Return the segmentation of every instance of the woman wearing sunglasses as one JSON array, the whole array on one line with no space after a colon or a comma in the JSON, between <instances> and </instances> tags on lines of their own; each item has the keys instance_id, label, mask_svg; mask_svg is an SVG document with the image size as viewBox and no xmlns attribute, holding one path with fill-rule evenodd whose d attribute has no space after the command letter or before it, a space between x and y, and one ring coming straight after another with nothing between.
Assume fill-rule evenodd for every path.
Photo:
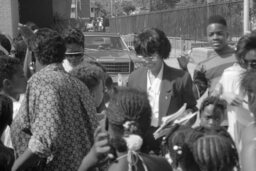
<instances>
[{"instance_id":1,"label":"woman wearing sunglasses","mask_svg":"<svg viewBox=\"0 0 256 171\"><path fill-rule=\"evenodd\" d=\"M84 59L84 37L83 33L79 30L74 28L67 28L63 33L63 39L64 37L66 47L65 58L63 61L63 66L65 70L65 71L69 72L75 67L82 63Z\"/></svg>"},{"instance_id":2,"label":"woman wearing sunglasses","mask_svg":"<svg viewBox=\"0 0 256 171\"><path fill-rule=\"evenodd\" d=\"M254 31L241 37L237 43L236 52L237 63L232 66L228 68L224 71L219 83L216 87L214 94L219 96L224 99L228 102L227 115L228 126L228 130L235 142L239 152L242 148L241 143L241 134L244 128L251 122L252 118L249 111L248 112L247 101L248 101L246 96L240 85L241 81L241 74L247 71L251 71L256 70L256 32Z\"/></svg>"}]
</instances>

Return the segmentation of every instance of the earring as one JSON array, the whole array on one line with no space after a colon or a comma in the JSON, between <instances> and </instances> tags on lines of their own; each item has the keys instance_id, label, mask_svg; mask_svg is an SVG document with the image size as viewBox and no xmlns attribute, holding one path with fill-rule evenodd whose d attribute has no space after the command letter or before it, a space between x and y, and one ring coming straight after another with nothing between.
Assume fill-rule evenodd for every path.
<instances>
[{"instance_id":1,"label":"earring","mask_svg":"<svg viewBox=\"0 0 256 171\"><path fill-rule=\"evenodd\" d=\"M31 61L33 62L30 62L29 66L29 70L33 73L35 73L36 69L35 66L35 62Z\"/></svg>"}]
</instances>

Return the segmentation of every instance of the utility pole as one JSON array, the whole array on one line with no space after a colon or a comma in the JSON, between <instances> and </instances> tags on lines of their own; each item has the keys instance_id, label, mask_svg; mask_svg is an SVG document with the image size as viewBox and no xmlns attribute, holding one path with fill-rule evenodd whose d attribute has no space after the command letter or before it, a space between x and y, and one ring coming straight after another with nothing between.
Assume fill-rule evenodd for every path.
<instances>
[{"instance_id":1,"label":"utility pole","mask_svg":"<svg viewBox=\"0 0 256 171\"><path fill-rule=\"evenodd\" d=\"M75 0L75 17L77 20L78 16L78 0Z\"/></svg>"},{"instance_id":2,"label":"utility pole","mask_svg":"<svg viewBox=\"0 0 256 171\"><path fill-rule=\"evenodd\" d=\"M113 0L110 0L110 8L111 18L113 15Z\"/></svg>"},{"instance_id":3,"label":"utility pole","mask_svg":"<svg viewBox=\"0 0 256 171\"><path fill-rule=\"evenodd\" d=\"M249 26L249 8L250 10L249 0L244 0L244 7L243 22L243 30L244 34L248 33L250 31Z\"/></svg>"}]
</instances>

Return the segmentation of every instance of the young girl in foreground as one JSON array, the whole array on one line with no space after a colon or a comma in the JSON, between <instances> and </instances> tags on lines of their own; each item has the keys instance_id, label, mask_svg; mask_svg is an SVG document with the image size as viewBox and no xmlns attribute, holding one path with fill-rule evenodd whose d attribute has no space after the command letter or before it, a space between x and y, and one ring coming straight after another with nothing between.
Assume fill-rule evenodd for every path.
<instances>
[{"instance_id":1,"label":"young girl in foreground","mask_svg":"<svg viewBox=\"0 0 256 171\"><path fill-rule=\"evenodd\" d=\"M95 133L95 143L89 154L85 157L78 171L85 171L93 168L99 166L101 161L105 160L106 156L104 154L108 153L108 157L113 157L116 153L116 157L113 162L108 164L107 170L112 171L130 171L134 170L139 171L156 170L167 171L171 171L172 169L168 162L163 158L160 157L147 155L140 152L140 148L142 147L144 135L147 129L149 128L151 120L151 110L149 102L147 98L147 94L143 92L134 89L126 88L119 88L114 90L114 92L109 104L107 111L106 123L105 128L107 132L103 132L100 127Z\"/></svg>"}]
</instances>

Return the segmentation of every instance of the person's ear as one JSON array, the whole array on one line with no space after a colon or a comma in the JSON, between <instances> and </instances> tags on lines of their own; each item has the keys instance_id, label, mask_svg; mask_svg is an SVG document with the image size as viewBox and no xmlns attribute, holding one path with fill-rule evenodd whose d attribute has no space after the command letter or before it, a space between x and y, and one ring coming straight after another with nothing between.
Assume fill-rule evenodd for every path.
<instances>
[{"instance_id":1,"label":"person's ear","mask_svg":"<svg viewBox=\"0 0 256 171\"><path fill-rule=\"evenodd\" d=\"M183 171L181 167L179 166L174 170L177 171Z\"/></svg>"},{"instance_id":2,"label":"person's ear","mask_svg":"<svg viewBox=\"0 0 256 171\"><path fill-rule=\"evenodd\" d=\"M92 96L94 99L95 95L94 91L90 91L91 96Z\"/></svg>"},{"instance_id":3,"label":"person's ear","mask_svg":"<svg viewBox=\"0 0 256 171\"><path fill-rule=\"evenodd\" d=\"M229 36L229 32L227 30L226 33L226 38L228 41L230 34Z\"/></svg>"},{"instance_id":4,"label":"person's ear","mask_svg":"<svg viewBox=\"0 0 256 171\"><path fill-rule=\"evenodd\" d=\"M3 89L10 89L12 86L12 84L10 80L8 79L4 79L2 85L3 83Z\"/></svg>"}]
</instances>

